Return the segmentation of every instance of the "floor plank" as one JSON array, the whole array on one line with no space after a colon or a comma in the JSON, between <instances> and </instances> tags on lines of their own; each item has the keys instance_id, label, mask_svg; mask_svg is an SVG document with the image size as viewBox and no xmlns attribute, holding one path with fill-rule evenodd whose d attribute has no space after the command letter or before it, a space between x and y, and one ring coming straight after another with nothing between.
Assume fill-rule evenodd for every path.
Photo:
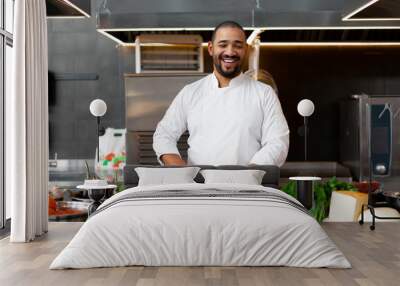
<instances>
[{"instance_id":1,"label":"floor plank","mask_svg":"<svg viewBox=\"0 0 400 286\"><path fill-rule=\"evenodd\" d=\"M54 222L49 225L49 233L31 243L9 243L8 238L0 240L0 285L4 286L31 285L64 285L68 286L81 285L87 286L94 285L176 286L184 285L203 286L214 286L218 285L237 286L294 285L314 286L325 285L384 286L399 285L398 274L400 270L400 224L390 222L378 223L376 231L370 231L367 225L361 226L355 223L324 223L323 227L330 237L344 253L352 264L353 269L315 269L280 267L127 267L75 270L65 270L49 271L48 267L57 254L62 250L80 228L81 223L70 223Z\"/></svg>"}]
</instances>

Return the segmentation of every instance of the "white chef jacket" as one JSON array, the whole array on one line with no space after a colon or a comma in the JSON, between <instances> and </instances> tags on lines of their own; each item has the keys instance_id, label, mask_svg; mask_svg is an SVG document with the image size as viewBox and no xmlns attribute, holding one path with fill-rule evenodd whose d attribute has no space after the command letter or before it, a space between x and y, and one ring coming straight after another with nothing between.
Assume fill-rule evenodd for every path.
<instances>
[{"instance_id":1,"label":"white chef jacket","mask_svg":"<svg viewBox=\"0 0 400 286\"><path fill-rule=\"evenodd\" d=\"M162 119L158 124L153 139L153 147L159 159L162 154L179 154L177 147L177 142L181 135L187 130L189 131L188 146L188 164L195 165L223 165L227 164L238 165L257 164L261 165L270 164L280 166L284 163L287 156L289 144L289 129L278 98L274 91L270 86L255 80L246 75L241 74L231 80L228 87L219 88L217 77L212 73L204 78L185 86L174 99Z\"/></svg>"}]
</instances>

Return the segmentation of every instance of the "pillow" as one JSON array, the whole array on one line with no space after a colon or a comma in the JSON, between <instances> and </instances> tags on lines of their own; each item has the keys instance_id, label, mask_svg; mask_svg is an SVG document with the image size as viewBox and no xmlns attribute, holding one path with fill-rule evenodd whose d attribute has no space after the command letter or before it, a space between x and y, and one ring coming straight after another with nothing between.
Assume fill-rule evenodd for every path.
<instances>
[{"instance_id":1,"label":"pillow","mask_svg":"<svg viewBox=\"0 0 400 286\"><path fill-rule=\"evenodd\" d=\"M138 175L139 179L138 186L155 185L174 184L195 183L194 179L201 168L197 167L189 167L167 168L154 168L138 167L134 169Z\"/></svg>"},{"instance_id":2,"label":"pillow","mask_svg":"<svg viewBox=\"0 0 400 286\"><path fill-rule=\"evenodd\" d=\"M203 170L200 172L205 179L205 183L231 183L242 184L257 185L261 185L264 176L266 172L262 170Z\"/></svg>"}]
</instances>

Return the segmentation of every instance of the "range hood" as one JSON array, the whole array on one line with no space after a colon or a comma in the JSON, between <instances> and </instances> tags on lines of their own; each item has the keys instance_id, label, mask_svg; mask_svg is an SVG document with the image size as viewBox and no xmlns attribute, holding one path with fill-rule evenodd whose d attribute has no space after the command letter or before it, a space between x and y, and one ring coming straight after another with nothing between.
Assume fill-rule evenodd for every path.
<instances>
[{"instance_id":1,"label":"range hood","mask_svg":"<svg viewBox=\"0 0 400 286\"><path fill-rule=\"evenodd\" d=\"M90 17L90 10L91 6L90 4L90 0L46 0L46 13L48 18L79 18Z\"/></svg>"},{"instance_id":2,"label":"range hood","mask_svg":"<svg viewBox=\"0 0 400 286\"><path fill-rule=\"evenodd\" d=\"M310 42L366 42L370 43L381 42L389 43L400 42L397 31L400 27L400 21L376 21L370 24L363 21L343 21L345 15L371 1L363 0L285 0L257 0L251 1L229 0L199 0L151 0L141 1L119 0L103 0L97 10L97 30L120 44L128 44L133 45L136 36L142 33L175 33L200 34L206 43L211 37L212 31L218 23L228 20L238 21L245 29L249 37L254 31L260 35L261 43ZM372 31L386 29L382 36ZM366 32L359 32L366 29Z\"/></svg>"},{"instance_id":3,"label":"range hood","mask_svg":"<svg viewBox=\"0 0 400 286\"><path fill-rule=\"evenodd\" d=\"M400 0L369 0L367 3L356 9L352 11L343 18L344 21L389 21L400 20Z\"/></svg>"}]
</instances>

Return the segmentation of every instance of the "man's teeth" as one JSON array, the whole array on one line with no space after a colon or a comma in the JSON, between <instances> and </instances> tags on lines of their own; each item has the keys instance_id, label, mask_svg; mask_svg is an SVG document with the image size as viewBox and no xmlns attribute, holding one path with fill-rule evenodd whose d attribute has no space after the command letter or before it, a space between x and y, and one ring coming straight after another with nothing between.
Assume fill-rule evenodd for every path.
<instances>
[{"instance_id":1,"label":"man's teeth","mask_svg":"<svg viewBox=\"0 0 400 286\"><path fill-rule=\"evenodd\" d=\"M223 61L228 63L232 63L236 60L232 59L223 59Z\"/></svg>"}]
</instances>

